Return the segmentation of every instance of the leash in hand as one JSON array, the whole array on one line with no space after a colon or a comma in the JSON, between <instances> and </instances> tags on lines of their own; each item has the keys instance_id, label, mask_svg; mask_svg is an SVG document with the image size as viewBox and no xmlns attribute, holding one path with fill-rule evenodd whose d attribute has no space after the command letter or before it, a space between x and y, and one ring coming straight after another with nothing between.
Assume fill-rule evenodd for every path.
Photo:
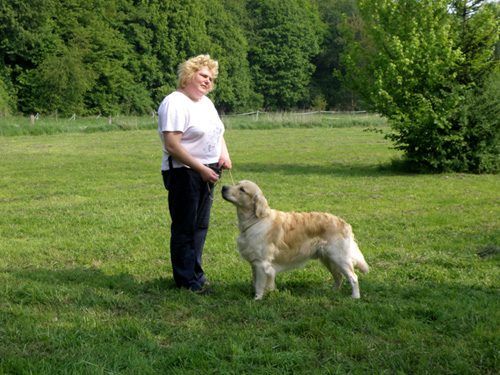
<instances>
[{"instance_id":1,"label":"leash in hand","mask_svg":"<svg viewBox=\"0 0 500 375\"><path fill-rule=\"evenodd\" d=\"M208 192L209 190L209 196L211 200L215 200L214 199L212 196L212 192L218 184L222 177L223 168L224 164L219 168L218 168L215 170L219 177L219 178L215 184L213 186L211 190L210 185L207 181ZM231 171L229 168L229 172L232 184L235 185L232 175Z\"/></svg>"}]
</instances>

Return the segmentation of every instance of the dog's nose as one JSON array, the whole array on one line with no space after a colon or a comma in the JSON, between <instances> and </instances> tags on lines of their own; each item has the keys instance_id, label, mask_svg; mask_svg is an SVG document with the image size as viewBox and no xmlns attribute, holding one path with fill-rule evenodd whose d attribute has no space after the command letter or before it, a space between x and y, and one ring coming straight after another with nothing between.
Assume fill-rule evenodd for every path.
<instances>
[{"instance_id":1,"label":"dog's nose","mask_svg":"<svg viewBox=\"0 0 500 375\"><path fill-rule=\"evenodd\" d=\"M224 185L222 188L222 192L225 192L229 187Z\"/></svg>"}]
</instances>

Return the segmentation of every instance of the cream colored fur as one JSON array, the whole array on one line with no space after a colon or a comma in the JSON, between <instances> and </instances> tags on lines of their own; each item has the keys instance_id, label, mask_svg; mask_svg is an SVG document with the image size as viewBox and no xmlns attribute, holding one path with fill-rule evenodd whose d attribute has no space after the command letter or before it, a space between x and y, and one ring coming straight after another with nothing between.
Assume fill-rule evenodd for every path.
<instances>
[{"instance_id":1,"label":"cream colored fur","mask_svg":"<svg viewBox=\"0 0 500 375\"><path fill-rule=\"evenodd\" d=\"M339 290L343 274L347 278L352 288L352 297L360 298L358 279L354 271L355 266L364 273L368 271L369 267L360 251L356 242L350 225L340 218L331 214L316 212L308 213L282 212L270 208L259 187L251 181L241 181L235 186L224 186L222 190L222 197L236 206L240 233L237 239L238 250L243 258L252 265L253 283L257 301L262 298L266 290L273 290L275 286L275 277L277 273L301 266L310 259L319 259L332 274L334 281L334 290Z\"/></svg>"}]
</instances>

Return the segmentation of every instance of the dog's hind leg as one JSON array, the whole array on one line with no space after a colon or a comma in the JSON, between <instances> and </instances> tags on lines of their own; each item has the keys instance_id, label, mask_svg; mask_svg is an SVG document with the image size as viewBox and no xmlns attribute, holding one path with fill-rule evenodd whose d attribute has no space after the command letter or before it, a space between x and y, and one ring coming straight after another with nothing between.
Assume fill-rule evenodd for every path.
<instances>
[{"instance_id":1,"label":"dog's hind leg","mask_svg":"<svg viewBox=\"0 0 500 375\"><path fill-rule=\"evenodd\" d=\"M348 264L344 263L340 265L338 265L338 266L340 270L346 277L352 288L352 297L357 299L360 298L360 293L359 289L358 278L354 270L352 263Z\"/></svg>"},{"instance_id":2,"label":"dog's hind leg","mask_svg":"<svg viewBox=\"0 0 500 375\"><path fill-rule=\"evenodd\" d=\"M337 268L334 262L327 258L322 258L320 259L322 263L330 272L331 273L334 280L334 290L336 291L340 289L342 282L342 274Z\"/></svg>"},{"instance_id":3,"label":"dog's hind leg","mask_svg":"<svg viewBox=\"0 0 500 375\"><path fill-rule=\"evenodd\" d=\"M276 272L274 268L272 266L268 265L266 268L266 283L265 290L274 291L275 289L275 280Z\"/></svg>"},{"instance_id":4,"label":"dog's hind leg","mask_svg":"<svg viewBox=\"0 0 500 375\"><path fill-rule=\"evenodd\" d=\"M335 290L340 286L342 273L347 279L351 286L352 290L352 298L360 298L360 293L359 289L358 278L354 270L354 262L345 254L350 254L346 247L352 244L349 242L341 241L333 244L327 248L327 252L323 253L321 259L330 271L335 279Z\"/></svg>"},{"instance_id":5,"label":"dog's hind leg","mask_svg":"<svg viewBox=\"0 0 500 375\"><path fill-rule=\"evenodd\" d=\"M255 292L256 289L256 283L257 275L256 266L252 264L251 266L252 270L252 285Z\"/></svg>"}]
</instances>

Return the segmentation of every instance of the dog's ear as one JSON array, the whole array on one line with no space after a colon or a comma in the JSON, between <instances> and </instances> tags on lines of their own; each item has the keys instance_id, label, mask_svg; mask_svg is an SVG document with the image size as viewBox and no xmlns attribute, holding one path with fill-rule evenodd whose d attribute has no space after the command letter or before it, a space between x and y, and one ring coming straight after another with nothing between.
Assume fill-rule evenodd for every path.
<instances>
[{"instance_id":1,"label":"dog's ear","mask_svg":"<svg viewBox=\"0 0 500 375\"><path fill-rule=\"evenodd\" d=\"M255 209L255 215L259 218L263 218L269 215L269 207L267 201L264 196L258 194L253 197L253 201Z\"/></svg>"}]
</instances>

